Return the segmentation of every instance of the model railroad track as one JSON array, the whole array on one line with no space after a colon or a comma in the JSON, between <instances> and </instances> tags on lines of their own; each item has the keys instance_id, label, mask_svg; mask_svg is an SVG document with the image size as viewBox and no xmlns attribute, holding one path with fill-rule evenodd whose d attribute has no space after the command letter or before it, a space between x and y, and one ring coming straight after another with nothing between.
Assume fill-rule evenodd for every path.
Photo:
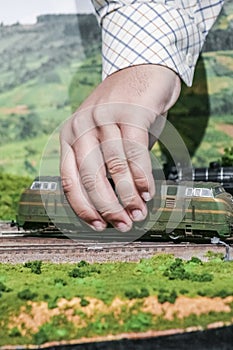
<instances>
[{"instance_id":1,"label":"model railroad track","mask_svg":"<svg viewBox=\"0 0 233 350\"><path fill-rule=\"evenodd\" d=\"M14 224L12 224L6 221L0 221L0 239L6 237L24 237L31 236L31 237L40 235L41 234L45 234L43 235L50 237L55 236L62 236L62 233L58 230L54 230L54 227L53 229L41 230L42 231L36 230L31 231L29 230L24 230L23 228L19 228Z\"/></svg>"},{"instance_id":2,"label":"model railroad track","mask_svg":"<svg viewBox=\"0 0 233 350\"><path fill-rule=\"evenodd\" d=\"M110 243L80 242L66 239L26 238L17 238L5 238L0 241L0 262L22 262L36 260L59 262L76 262L83 260L90 262L121 261L137 261L143 258L148 258L156 254L171 254L184 259L189 259L193 256L197 256L203 260L207 259L206 255L209 250L216 253L226 253L223 246L208 244L196 244L188 243L180 244L168 243L146 242Z\"/></svg>"}]
</instances>

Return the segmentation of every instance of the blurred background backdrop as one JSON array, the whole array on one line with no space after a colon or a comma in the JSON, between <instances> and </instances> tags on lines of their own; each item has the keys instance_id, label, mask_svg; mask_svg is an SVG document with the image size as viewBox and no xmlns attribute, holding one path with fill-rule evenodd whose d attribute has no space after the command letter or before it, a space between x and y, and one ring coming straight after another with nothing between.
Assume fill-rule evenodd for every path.
<instances>
[{"instance_id":1,"label":"blurred background backdrop","mask_svg":"<svg viewBox=\"0 0 233 350\"><path fill-rule=\"evenodd\" d=\"M10 0L2 4L0 16L0 178L0 219L10 218L14 215L20 191L38 174L44 148L53 132L80 104L90 93L101 80L101 44L100 31L90 1L84 0L41 0L35 3L28 0ZM181 96L177 104L169 113L169 120L175 125L188 147L194 166L208 166L209 162L221 159L225 148L233 146L233 123L232 119L233 99L233 0L226 0L223 11L208 37L198 64L192 89L183 86ZM169 155L159 143L152 150L162 163L170 162ZM51 147L51 159L59 157L59 147Z\"/></svg>"}]
</instances>

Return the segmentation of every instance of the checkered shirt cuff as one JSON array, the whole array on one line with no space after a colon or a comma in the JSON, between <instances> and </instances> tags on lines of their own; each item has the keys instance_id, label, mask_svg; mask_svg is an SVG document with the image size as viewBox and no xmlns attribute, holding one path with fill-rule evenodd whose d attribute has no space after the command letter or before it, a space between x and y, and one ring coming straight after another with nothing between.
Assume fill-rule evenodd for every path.
<instances>
[{"instance_id":1,"label":"checkered shirt cuff","mask_svg":"<svg viewBox=\"0 0 233 350\"><path fill-rule=\"evenodd\" d=\"M204 0L200 1L196 0L183 1L183 0L138 1L132 0L116 1L94 0L94 4L102 26L102 46L103 68L103 78L121 69L135 65L146 64L154 64L166 66L176 72L187 85L191 86L193 78L195 66L200 52L209 29L213 24L223 5L223 0Z\"/></svg>"}]
</instances>

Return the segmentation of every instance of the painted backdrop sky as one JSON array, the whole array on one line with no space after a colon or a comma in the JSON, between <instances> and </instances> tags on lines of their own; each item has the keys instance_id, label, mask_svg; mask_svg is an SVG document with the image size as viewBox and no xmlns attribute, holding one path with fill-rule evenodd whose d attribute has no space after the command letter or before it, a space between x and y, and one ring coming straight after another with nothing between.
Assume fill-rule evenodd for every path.
<instances>
[{"instance_id":1,"label":"painted backdrop sky","mask_svg":"<svg viewBox=\"0 0 233 350\"><path fill-rule=\"evenodd\" d=\"M93 8L91 0L6 0L0 0L0 23L2 22L5 24L12 24L17 22L24 23L36 23L36 17L41 14L62 13L86 13L93 12Z\"/></svg>"}]
</instances>

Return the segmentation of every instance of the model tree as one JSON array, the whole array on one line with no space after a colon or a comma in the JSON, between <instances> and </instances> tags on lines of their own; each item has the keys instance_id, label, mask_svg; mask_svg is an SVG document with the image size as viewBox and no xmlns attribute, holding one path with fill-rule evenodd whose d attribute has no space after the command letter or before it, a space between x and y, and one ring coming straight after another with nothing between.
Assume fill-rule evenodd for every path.
<instances>
[{"instance_id":1,"label":"model tree","mask_svg":"<svg viewBox=\"0 0 233 350\"><path fill-rule=\"evenodd\" d=\"M221 165L224 166L233 166L233 147L229 147L224 149L224 153L221 159Z\"/></svg>"}]
</instances>

